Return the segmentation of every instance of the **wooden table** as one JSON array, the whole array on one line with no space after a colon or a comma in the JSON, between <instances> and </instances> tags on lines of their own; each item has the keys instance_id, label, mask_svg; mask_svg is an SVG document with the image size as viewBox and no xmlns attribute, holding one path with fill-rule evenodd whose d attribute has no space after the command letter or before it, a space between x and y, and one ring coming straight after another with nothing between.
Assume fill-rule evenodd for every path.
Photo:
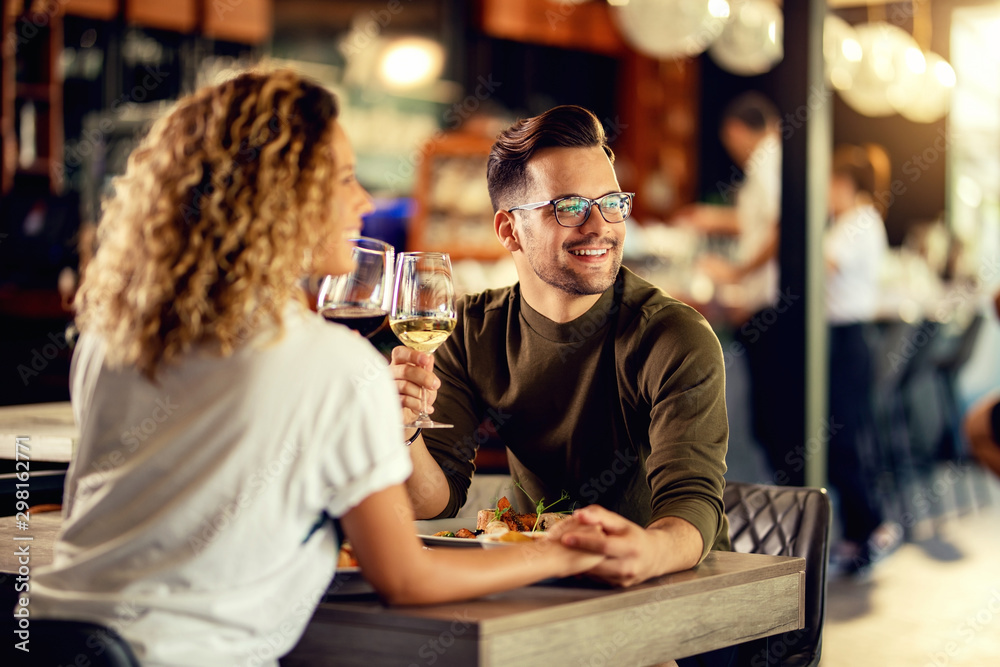
<instances>
[{"instance_id":1,"label":"wooden table","mask_svg":"<svg viewBox=\"0 0 1000 667\"><path fill-rule=\"evenodd\" d=\"M281 663L283 667L326 665L396 667L400 665L479 666L508 665L554 667L560 665L651 665L804 627L804 560L800 558L713 552L695 569L667 575L628 589L536 585L465 602L422 607L386 608L373 598L321 602L298 646Z\"/></svg>"},{"instance_id":2,"label":"wooden table","mask_svg":"<svg viewBox=\"0 0 1000 667\"><path fill-rule=\"evenodd\" d=\"M73 445L79 437L79 429L74 420L70 402L49 403L8 406L0 407L0 459L15 459L15 444L18 438L26 436L27 448L21 447L22 454L27 451L31 461L40 461L68 463L71 458Z\"/></svg>"},{"instance_id":3,"label":"wooden table","mask_svg":"<svg viewBox=\"0 0 1000 667\"><path fill-rule=\"evenodd\" d=\"M4 573L16 573L19 566L15 548L28 543L31 556L30 564L32 569L51 563L53 556L53 549L62 521L59 510L40 513L30 512L27 531L17 529L15 516L0 516L0 576ZM15 538L31 538L30 540L14 539Z\"/></svg>"},{"instance_id":4,"label":"wooden table","mask_svg":"<svg viewBox=\"0 0 1000 667\"><path fill-rule=\"evenodd\" d=\"M625 590L589 586L535 585L470 601L424 607L384 607L372 594L340 599L333 597L320 604L299 644L281 663L283 667L335 665L371 667L505 665L556 667L562 665L650 665L804 627L804 559L713 551L698 568L668 575ZM0 572L17 572L13 537L31 536L32 569L51 562L53 545L61 520L59 512L31 515L29 531L17 531L13 517L0 517Z\"/></svg>"}]
</instances>

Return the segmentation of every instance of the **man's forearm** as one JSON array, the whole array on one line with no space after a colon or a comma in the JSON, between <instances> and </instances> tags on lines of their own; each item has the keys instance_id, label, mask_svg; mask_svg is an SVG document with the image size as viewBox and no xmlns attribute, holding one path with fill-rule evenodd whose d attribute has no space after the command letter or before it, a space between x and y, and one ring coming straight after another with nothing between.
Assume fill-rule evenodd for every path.
<instances>
[{"instance_id":1,"label":"man's forearm","mask_svg":"<svg viewBox=\"0 0 1000 667\"><path fill-rule=\"evenodd\" d=\"M656 544L654 552L656 561L654 576L690 569L700 562L704 547L704 541L700 531L691 523L679 517L665 517L650 524L647 531Z\"/></svg>"},{"instance_id":2,"label":"man's forearm","mask_svg":"<svg viewBox=\"0 0 1000 667\"><path fill-rule=\"evenodd\" d=\"M428 519L438 516L446 507L450 499L450 487L442 470L427 448L422 436L416 439L409 448L413 465L413 472L405 485L416 519Z\"/></svg>"}]
</instances>

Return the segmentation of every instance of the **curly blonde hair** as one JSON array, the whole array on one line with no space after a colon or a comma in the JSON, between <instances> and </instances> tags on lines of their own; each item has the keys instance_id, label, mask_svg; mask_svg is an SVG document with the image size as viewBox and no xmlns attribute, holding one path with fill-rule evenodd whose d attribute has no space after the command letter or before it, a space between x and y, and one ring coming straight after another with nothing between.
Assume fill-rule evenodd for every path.
<instances>
[{"instance_id":1,"label":"curly blonde hair","mask_svg":"<svg viewBox=\"0 0 1000 667\"><path fill-rule=\"evenodd\" d=\"M292 300L305 301L297 282L310 268L310 257L329 222L334 173L333 134L338 110L332 93L287 69L270 72L247 72L222 84L208 87L180 100L168 115L156 122L129 159L126 173L114 181L115 195L107 204L98 231L98 251L86 271L75 302L79 330L100 334L106 342L106 361L111 367L132 366L153 380L159 367L201 343L212 344L219 355L227 356L264 323L274 323L282 331L282 309Z\"/></svg>"}]
</instances>

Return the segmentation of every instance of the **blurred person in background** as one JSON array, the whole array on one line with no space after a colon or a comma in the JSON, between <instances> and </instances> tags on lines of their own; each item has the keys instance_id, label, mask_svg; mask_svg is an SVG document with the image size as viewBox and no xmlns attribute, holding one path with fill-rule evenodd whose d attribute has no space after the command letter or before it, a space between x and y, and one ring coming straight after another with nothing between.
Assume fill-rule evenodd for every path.
<instances>
[{"instance_id":1,"label":"blurred person in background","mask_svg":"<svg viewBox=\"0 0 1000 667\"><path fill-rule=\"evenodd\" d=\"M359 234L372 200L355 178L353 151L337 119L337 101L330 92L288 70L246 73L186 97L156 123L132 156L100 223L98 252L88 266L75 300L81 336L74 354L71 384L73 411L81 433L66 480L62 524L51 564L32 573L31 619L87 620L119 628L144 666L273 664L296 644L336 570L339 541L349 538L364 576L386 602L401 604L431 603L468 598L588 570L604 561L602 555L568 547L555 539L493 551L424 550L414 530L412 509L402 485L413 470L402 427L399 399L384 359L361 337L308 311L300 278L312 271L340 275L353 269L351 238ZM582 540L599 531L564 520ZM136 439L134 426L154 420L157 426Z\"/></svg>"},{"instance_id":2,"label":"blurred person in background","mask_svg":"<svg viewBox=\"0 0 1000 667\"><path fill-rule=\"evenodd\" d=\"M878 498L865 463L875 438L875 424L872 404L873 362L864 329L877 317L880 269L889 246L882 215L875 205L875 193L888 185L888 174L876 169L872 153L879 154L877 147L843 145L834 151L828 203L832 217L823 239L826 309L829 326L829 414L831 433L828 445L828 478L837 492L844 539L837 547L835 555L845 569L854 571L866 566L898 545L903 533L899 524L884 522Z\"/></svg>"},{"instance_id":3,"label":"blurred person in background","mask_svg":"<svg viewBox=\"0 0 1000 667\"><path fill-rule=\"evenodd\" d=\"M730 156L743 172L744 178L737 186L734 206L695 204L681 210L674 223L690 226L705 234L734 236L736 240L735 260L730 260L717 255L707 255L699 260L699 268L712 279L716 287L737 286L743 303L730 311L732 324L747 361L750 418L753 435L764 451L779 484L803 485L804 465L801 460L790 459L791 450L802 442L802 434L789 429L787 390L793 383L787 356L789 332L781 316L799 296L780 292L778 263L782 154L778 109L761 93L748 92L733 99L723 111L720 139Z\"/></svg>"},{"instance_id":4,"label":"blurred person in background","mask_svg":"<svg viewBox=\"0 0 1000 667\"><path fill-rule=\"evenodd\" d=\"M981 464L1000 477L1000 396L994 393L977 402L966 414L963 425L965 434L969 441L972 452ZM994 305L998 318L1000 318L1000 289L994 296Z\"/></svg>"}]
</instances>

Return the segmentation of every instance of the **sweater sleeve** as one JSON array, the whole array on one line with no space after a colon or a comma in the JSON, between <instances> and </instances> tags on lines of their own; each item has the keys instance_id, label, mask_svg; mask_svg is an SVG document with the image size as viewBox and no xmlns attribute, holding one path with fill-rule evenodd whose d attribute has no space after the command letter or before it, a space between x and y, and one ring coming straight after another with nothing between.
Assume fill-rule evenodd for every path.
<instances>
[{"instance_id":1,"label":"sweater sleeve","mask_svg":"<svg viewBox=\"0 0 1000 667\"><path fill-rule=\"evenodd\" d=\"M454 517L465 503L475 468L474 461L478 446L484 439L479 432L480 424L477 393L474 389L468 375L467 350L469 328L467 323L468 299L461 299L457 305L457 326L452 335L435 353L435 373L441 382L432 416L435 421L452 424L454 428L442 429L427 429L423 431L423 438L429 451L443 471L450 489L450 500L444 511L437 518Z\"/></svg>"},{"instance_id":2,"label":"sweater sleeve","mask_svg":"<svg viewBox=\"0 0 1000 667\"><path fill-rule=\"evenodd\" d=\"M703 557L712 549L729 550L728 527L722 498L729 430L725 399L725 370L721 347L716 336L702 316L686 305L674 303L650 315L640 340L639 358L644 360L638 371L639 391L651 407L649 432L650 452L646 462L648 481L651 491L651 522L671 515L684 519L699 529L703 539Z\"/></svg>"}]
</instances>

